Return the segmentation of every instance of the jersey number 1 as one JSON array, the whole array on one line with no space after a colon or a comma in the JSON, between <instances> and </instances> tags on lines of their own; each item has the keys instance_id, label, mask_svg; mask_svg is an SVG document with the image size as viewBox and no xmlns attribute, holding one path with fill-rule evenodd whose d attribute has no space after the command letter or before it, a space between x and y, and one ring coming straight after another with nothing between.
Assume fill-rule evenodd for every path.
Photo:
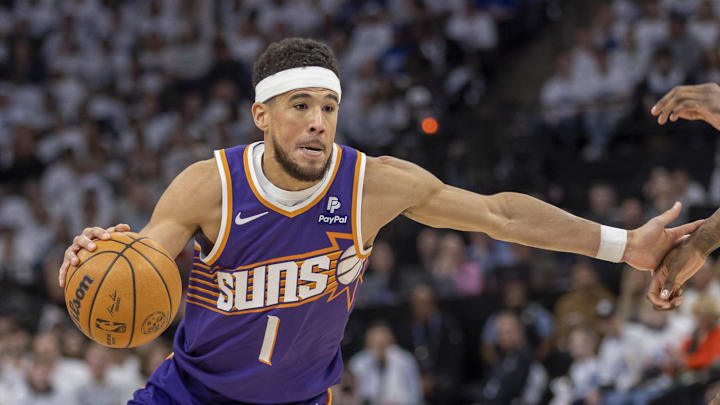
<instances>
[{"instance_id":1,"label":"jersey number 1","mask_svg":"<svg viewBox=\"0 0 720 405\"><path fill-rule=\"evenodd\" d=\"M259 361L268 365L272 365L271 360L277 335L279 323L279 317L270 315L268 315L268 319L264 337L259 357L258 358Z\"/></svg>"}]
</instances>

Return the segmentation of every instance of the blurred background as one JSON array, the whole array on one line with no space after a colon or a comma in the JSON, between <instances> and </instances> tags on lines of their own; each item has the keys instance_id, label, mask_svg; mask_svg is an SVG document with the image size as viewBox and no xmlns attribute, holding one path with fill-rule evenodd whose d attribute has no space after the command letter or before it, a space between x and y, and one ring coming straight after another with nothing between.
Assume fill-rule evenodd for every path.
<instances>
[{"instance_id":1,"label":"blurred background","mask_svg":"<svg viewBox=\"0 0 720 405\"><path fill-rule=\"evenodd\" d=\"M307 36L326 41L337 53L344 93L336 140L374 155L389 154L418 163L447 183L485 194L508 190L528 193L597 222L632 229L680 200L686 206L676 224L710 215L720 203L720 159L716 133L709 125L684 121L659 127L648 111L674 85L720 81L720 0L191 0L0 0L0 404L123 404L171 350L173 332L183 310L163 338L135 350L112 350L89 342L69 320L56 279L64 250L84 227L127 223L137 232L148 221L155 202L170 180L192 161L211 158L213 150L262 139L250 117L252 62L268 43L290 36ZM720 345L720 269L712 258L688 284L682 309L671 313L654 311L644 297L650 275L615 264L495 241L482 234L429 229L400 217L380 233L343 342L346 371L333 396L333 404L703 404L718 390ZM192 252L190 248L176 259L186 280Z\"/></svg>"}]
</instances>

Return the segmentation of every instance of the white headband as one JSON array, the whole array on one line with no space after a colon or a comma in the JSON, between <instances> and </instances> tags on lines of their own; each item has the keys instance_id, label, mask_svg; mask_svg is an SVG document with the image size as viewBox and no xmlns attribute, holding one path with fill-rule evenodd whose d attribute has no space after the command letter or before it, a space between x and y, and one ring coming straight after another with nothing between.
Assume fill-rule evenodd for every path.
<instances>
[{"instance_id":1,"label":"white headband","mask_svg":"<svg viewBox=\"0 0 720 405\"><path fill-rule=\"evenodd\" d=\"M284 70L269 76L260 81L255 88L255 102L264 102L277 95L296 89L317 87L331 90L337 93L339 103L341 96L341 88L339 78L333 71L326 68L315 66L308 66Z\"/></svg>"}]
</instances>

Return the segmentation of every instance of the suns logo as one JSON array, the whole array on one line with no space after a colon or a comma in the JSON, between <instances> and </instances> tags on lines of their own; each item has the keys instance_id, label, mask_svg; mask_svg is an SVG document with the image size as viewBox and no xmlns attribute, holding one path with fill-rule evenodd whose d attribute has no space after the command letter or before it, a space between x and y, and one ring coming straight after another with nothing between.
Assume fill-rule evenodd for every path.
<instances>
[{"instance_id":1,"label":"suns logo","mask_svg":"<svg viewBox=\"0 0 720 405\"><path fill-rule=\"evenodd\" d=\"M347 291L349 309L356 286L350 292L350 287L362 273L366 259L357 256L353 245L341 252L337 251L297 261L288 261L260 266L250 269L232 272L220 271L216 273L219 292L216 305L218 309L225 311L242 311L303 302L329 293L328 302Z\"/></svg>"}]
</instances>

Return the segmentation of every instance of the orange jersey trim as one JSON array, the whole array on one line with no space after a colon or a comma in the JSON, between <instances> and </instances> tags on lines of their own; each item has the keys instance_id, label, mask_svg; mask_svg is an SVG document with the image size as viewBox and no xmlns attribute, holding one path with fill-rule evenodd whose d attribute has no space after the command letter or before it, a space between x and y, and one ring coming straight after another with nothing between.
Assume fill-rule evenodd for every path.
<instances>
[{"instance_id":1,"label":"orange jersey trim","mask_svg":"<svg viewBox=\"0 0 720 405\"><path fill-rule=\"evenodd\" d=\"M218 287L219 286L215 283L213 283L196 278L192 277L190 277L189 280L194 282L206 285L217 289Z\"/></svg>"},{"instance_id":2,"label":"orange jersey trim","mask_svg":"<svg viewBox=\"0 0 720 405\"><path fill-rule=\"evenodd\" d=\"M328 393L328 398L326 402L324 403L327 405L331 405L332 403L332 392L330 388L329 387L327 391Z\"/></svg>"},{"instance_id":3,"label":"orange jersey trim","mask_svg":"<svg viewBox=\"0 0 720 405\"><path fill-rule=\"evenodd\" d=\"M217 302L207 298L193 294L188 292L187 295L188 298L192 297L192 298L207 302L213 304L217 304Z\"/></svg>"},{"instance_id":4,"label":"orange jersey trim","mask_svg":"<svg viewBox=\"0 0 720 405\"><path fill-rule=\"evenodd\" d=\"M198 291L196 292L201 292L207 294L217 297L219 296L219 293L215 291L208 290L204 288L198 287L200 286L191 285L187 287L190 289Z\"/></svg>"},{"instance_id":5,"label":"orange jersey trim","mask_svg":"<svg viewBox=\"0 0 720 405\"><path fill-rule=\"evenodd\" d=\"M276 212L291 218L293 218L305 212L316 205L326 194L333 182L341 162L342 153L342 149L334 144L332 145L337 151L337 156L334 168L330 179L321 193L311 202L306 206L295 211L288 211L281 208L263 198L256 188L251 177L248 160L252 157L249 156L249 152L250 146L246 147L243 153L244 168L247 181L255 197L264 205L268 208Z\"/></svg>"},{"instance_id":6,"label":"orange jersey trim","mask_svg":"<svg viewBox=\"0 0 720 405\"><path fill-rule=\"evenodd\" d=\"M225 150L220 150L219 153L225 175L225 184L227 195L225 218L225 227L223 235L217 235L221 239L220 244L218 249L212 257L209 257L204 260L207 266L211 266L221 255L227 242L230 232L232 224L233 197L232 188L232 180L231 178Z\"/></svg>"},{"instance_id":7,"label":"orange jersey trim","mask_svg":"<svg viewBox=\"0 0 720 405\"><path fill-rule=\"evenodd\" d=\"M193 265L194 267L198 267L203 269L210 270L211 268L210 266L200 263L195 262Z\"/></svg>"},{"instance_id":8,"label":"orange jersey trim","mask_svg":"<svg viewBox=\"0 0 720 405\"><path fill-rule=\"evenodd\" d=\"M194 274L202 277L207 278L213 281L216 281L214 274L210 274L203 272L202 271L193 269L192 271L191 269L191 277L193 273Z\"/></svg>"}]
</instances>

